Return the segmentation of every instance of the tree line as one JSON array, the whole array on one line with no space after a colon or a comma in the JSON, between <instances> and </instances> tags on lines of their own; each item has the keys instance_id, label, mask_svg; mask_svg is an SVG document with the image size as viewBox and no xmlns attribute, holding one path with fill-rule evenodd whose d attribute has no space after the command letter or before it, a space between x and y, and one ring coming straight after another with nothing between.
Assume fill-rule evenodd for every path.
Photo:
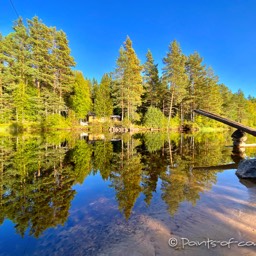
<instances>
[{"instance_id":1,"label":"tree line","mask_svg":"<svg viewBox=\"0 0 256 256\"><path fill-rule=\"evenodd\" d=\"M0 123L6 123L15 122L19 123L30 122L46 123L51 126L55 123L66 125L68 119L70 126L79 120L85 118L88 113L93 112L99 117L108 117L113 114L117 114L129 124L134 123L141 124L151 127L168 127L185 123L196 123L203 126L212 126L213 122L194 114L193 109L199 108L217 113L251 126L256 126L256 99L250 95L247 99L241 90L234 93L225 85L220 83L213 70L205 65L201 56L196 52L186 56L182 51L179 43L175 40L170 43L166 55L163 59L163 67L160 73L150 50L146 53L146 61L143 65L137 56L129 36L120 48L115 70L103 76L99 83L94 79L84 78L83 73L74 70L75 62L71 54L66 34L61 30L46 26L37 16L25 22L20 17L13 26L13 32L5 36L0 35Z\"/></svg>"}]
</instances>

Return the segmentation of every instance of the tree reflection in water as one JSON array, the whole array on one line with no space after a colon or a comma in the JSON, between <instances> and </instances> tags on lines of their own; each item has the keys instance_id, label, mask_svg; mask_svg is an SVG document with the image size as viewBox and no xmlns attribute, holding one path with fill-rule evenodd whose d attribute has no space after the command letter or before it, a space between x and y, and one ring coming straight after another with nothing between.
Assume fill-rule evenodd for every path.
<instances>
[{"instance_id":1,"label":"tree reflection in water","mask_svg":"<svg viewBox=\"0 0 256 256\"><path fill-rule=\"evenodd\" d=\"M200 194L209 189L216 181L216 175L221 170L215 169L208 170L192 169L196 166L210 166L232 162L230 156L231 150L224 147L229 142L224 140L229 136L225 134L200 134L195 136L174 134L150 133L142 135L131 136L127 134L120 136L120 141L91 141L79 140L79 136L58 137L54 136L37 137L25 136L0 138L0 225L6 219L11 220L15 225L16 230L22 237L28 229L31 236L38 237L47 229L65 223L68 217L71 203L76 193L72 186L76 184L82 184L87 176L99 172L103 180L109 180L111 188L114 188L119 208L126 218L129 218L137 198L143 193L146 205L150 205L153 195L157 190L159 181L162 198L166 204L171 215L175 214L182 202L186 201L195 204L200 197Z\"/></svg>"}]
</instances>

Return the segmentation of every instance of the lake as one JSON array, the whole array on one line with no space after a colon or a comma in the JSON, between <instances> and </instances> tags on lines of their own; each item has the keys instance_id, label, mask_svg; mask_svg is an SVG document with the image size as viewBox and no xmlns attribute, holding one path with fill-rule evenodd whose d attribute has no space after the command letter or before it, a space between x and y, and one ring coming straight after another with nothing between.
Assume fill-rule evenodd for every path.
<instances>
[{"instance_id":1,"label":"lake","mask_svg":"<svg viewBox=\"0 0 256 256\"><path fill-rule=\"evenodd\" d=\"M256 148L248 148L244 151L234 152L232 146L231 133L198 133L193 135L173 133L167 134L159 133L107 135L78 134L61 133L37 135L25 134L17 136L0 136L0 255L103 255L239 255L256 255L256 203L256 184L250 181L240 180L235 174L237 164L242 158L256 158ZM248 143L255 143L255 138L249 137Z\"/></svg>"}]
</instances>

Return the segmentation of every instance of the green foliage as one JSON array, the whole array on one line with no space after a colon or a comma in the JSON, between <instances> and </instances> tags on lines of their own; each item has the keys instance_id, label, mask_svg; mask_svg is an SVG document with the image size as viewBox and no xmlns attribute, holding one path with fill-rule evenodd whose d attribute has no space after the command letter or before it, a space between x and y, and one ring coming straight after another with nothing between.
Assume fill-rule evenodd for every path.
<instances>
[{"instance_id":1,"label":"green foliage","mask_svg":"<svg viewBox=\"0 0 256 256\"><path fill-rule=\"evenodd\" d=\"M154 64L154 60L151 52L149 49L146 58L147 58L145 63L143 66L143 71L144 75L143 78L143 82L144 92L142 96L142 103L141 110L144 115L149 106L157 107L162 108L162 105L164 101L166 92L167 92L166 88L163 82L160 80L158 72L157 64Z\"/></svg>"},{"instance_id":2,"label":"green foliage","mask_svg":"<svg viewBox=\"0 0 256 256\"><path fill-rule=\"evenodd\" d=\"M186 89L188 85L188 76L186 72L186 66L185 66L187 59L185 55L183 54L177 41L175 39L169 46L169 52L168 52L166 57L163 58L164 67L163 70L163 78L169 83L169 87L174 97L175 101L175 103L179 104L182 100L183 98L187 96L187 91Z\"/></svg>"},{"instance_id":3,"label":"green foliage","mask_svg":"<svg viewBox=\"0 0 256 256\"><path fill-rule=\"evenodd\" d=\"M251 97L250 97L247 104L247 109L248 117L247 121L248 125L252 127L256 127L256 110L255 112L256 106L256 102L255 98Z\"/></svg>"},{"instance_id":4,"label":"green foliage","mask_svg":"<svg viewBox=\"0 0 256 256\"><path fill-rule=\"evenodd\" d=\"M167 134L163 133L156 132L158 133L147 133L144 135L144 139L145 145L148 151L151 153L155 152L161 149L164 145L164 144L167 140Z\"/></svg>"},{"instance_id":5,"label":"green foliage","mask_svg":"<svg viewBox=\"0 0 256 256\"><path fill-rule=\"evenodd\" d=\"M111 160L113 157L113 147L111 142L101 141L99 141L95 143L94 154L94 168L98 170L100 170L101 175L104 180L107 180L112 170L111 167Z\"/></svg>"},{"instance_id":6,"label":"green foliage","mask_svg":"<svg viewBox=\"0 0 256 256\"><path fill-rule=\"evenodd\" d=\"M113 105L110 93L111 78L108 74L104 74L103 76L100 84L96 91L95 96L95 102L94 106L95 112L98 117L108 117L113 114Z\"/></svg>"},{"instance_id":7,"label":"green foliage","mask_svg":"<svg viewBox=\"0 0 256 256\"><path fill-rule=\"evenodd\" d=\"M74 162L75 166L74 172L75 170L75 176L78 183L82 184L85 178L90 174L91 170L91 163L90 163L92 151L90 145L88 145L85 141L79 140L81 141L77 141L73 150L72 153L71 161Z\"/></svg>"},{"instance_id":8,"label":"green foliage","mask_svg":"<svg viewBox=\"0 0 256 256\"><path fill-rule=\"evenodd\" d=\"M48 115L43 123L43 127L47 129L52 129L50 128L57 129L55 128L64 129L69 127L69 123L67 121L64 117L59 115L60 114L51 114L53 115Z\"/></svg>"},{"instance_id":9,"label":"green foliage","mask_svg":"<svg viewBox=\"0 0 256 256\"><path fill-rule=\"evenodd\" d=\"M210 128L210 127L214 129L215 128L223 128L225 127L224 124L221 123L211 119L203 116L197 115L195 118L195 123L199 126L197 127L204 128Z\"/></svg>"},{"instance_id":10,"label":"green foliage","mask_svg":"<svg viewBox=\"0 0 256 256\"><path fill-rule=\"evenodd\" d=\"M36 16L32 20L27 20L28 26L26 27L20 17L16 22L13 28L14 31L5 37L0 36L0 122L5 123L14 120L18 122L33 121L39 122L51 114L59 114L67 109L66 99L72 88L73 83L73 74L71 69L75 64L73 59L70 55L70 51L65 33L62 31L57 31L56 28L46 26Z\"/></svg>"},{"instance_id":11,"label":"green foliage","mask_svg":"<svg viewBox=\"0 0 256 256\"><path fill-rule=\"evenodd\" d=\"M155 63L152 53L148 50L145 64L141 65L134 49L131 39L127 37L119 52L115 70L109 75L105 74L100 84L94 79L90 80L84 78L81 72L73 72L72 68L76 65L69 47L67 36L64 31L45 25L38 17L34 17L25 24L21 18L15 21L12 32L5 36L0 35L0 124L16 122L21 125L31 122L41 123L46 119L46 127L67 127L67 124L76 125L79 119L84 119L89 111L94 111L98 117L107 117L113 113L120 114L122 120L127 119L127 126L147 120L147 126L153 128L166 127L166 120L156 124L161 118L159 111L151 114L156 116L158 121L154 122L153 117L149 116L145 119L145 114L151 111L150 107L154 107L162 111L163 115L168 116L168 128L178 127L187 122L198 122L199 126L221 126L212 121L197 117L192 110L199 108L219 114L247 125L256 126L255 107L255 99L251 98L247 99L241 90L235 93L231 92L224 84L219 84L218 78L214 73L212 69L203 64L203 58L196 52L187 56L183 54L179 43L175 40L171 42L167 53L163 60L164 65L162 77L159 77L158 67ZM58 118L54 115L64 115L68 119L66 123L62 117Z\"/></svg>"},{"instance_id":12,"label":"green foliage","mask_svg":"<svg viewBox=\"0 0 256 256\"><path fill-rule=\"evenodd\" d=\"M180 119L178 115L174 116L176 117L171 118L170 122L168 122L168 126L172 128L175 128L176 129L180 127Z\"/></svg>"},{"instance_id":13,"label":"green foliage","mask_svg":"<svg viewBox=\"0 0 256 256\"><path fill-rule=\"evenodd\" d=\"M89 80L85 80L81 72L75 72L75 79L73 95L71 97L71 108L75 111L77 118L83 119L87 115L91 108L91 102L90 93Z\"/></svg>"},{"instance_id":14,"label":"green foliage","mask_svg":"<svg viewBox=\"0 0 256 256\"><path fill-rule=\"evenodd\" d=\"M132 123L128 118L124 118L122 121L122 125L123 127L127 127L127 128L131 126L132 124Z\"/></svg>"},{"instance_id":15,"label":"green foliage","mask_svg":"<svg viewBox=\"0 0 256 256\"><path fill-rule=\"evenodd\" d=\"M115 106L121 109L122 120L126 116L130 121L134 120L137 107L141 105L141 96L143 92L142 77L141 75L142 67L138 58L132 46L132 42L128 36L123 46L120 50L120 54L116 64L118 65L115 72L115 79L113 83L113 92L112 96L115 98L114 102Z\"/></svg>"},{"instance_id":16,"label":"green foliage","mask_svg":"<svg viewBox=\"0 0 256 256\"><path fill-rule=\"evenodd\" d=\"M162 128L166 127L167 123L166 117L164 115L158 108L153 107L149 107L148 110L145 115L144 120L144 124L146 127L153 128Z\"/></svg>"},{"instance_id":17,"label":"green foliage","mask_svg":"<svg viewBox=\"0 0 256 256\"><path fill-rule=\"evenodd\" d=\"M64 224L68 217L71 200L73 199L75 192L72 187L75 181L72 171L68 168L63 168L63 164L65 152L62 148L57 145L52 145L48 143L44 143L40 137L32 137L18 136L15 140L8 138L1 140L0 148L1 152L0 163L0 172L1 202L0 206L1 212L0 220L9 219L16 224L15 229L22 237L28 229L30 236L39 237L46 229L60 224Z\"/></svg>"},{"instance_id":18,"label":"green foliage","mask_svg":"<svg viewBox=\"0 0 256 256\"><path fill-rule=\"evenodd\" d=\"M15 123L11 123L9 127L9 129L10 133L16 135L22 133L23 133L24 129L23 125L21 123L13 122Z\"/></svg>"},{"instance_id":19,"label":"green foliage","mask_svg":"<svg viewBox=\"0 0 256 256\"><path fill-rule=\"evenodd\" d=\"M188 97L188 93L187 89L189 81L188 76L186 72L186 65L187 57L183 54L177 41L174 40L169 46L169 51L166 57L163 58L163 62L165 66L163 68L163 79L168 83L170 91L169 106L168 128L170 128L171 124L170 125L171 119L174 115L173 110L174 105L177 105L180 110L180 116L183 121L183 101Z\"/></svg>"}]
</instances>

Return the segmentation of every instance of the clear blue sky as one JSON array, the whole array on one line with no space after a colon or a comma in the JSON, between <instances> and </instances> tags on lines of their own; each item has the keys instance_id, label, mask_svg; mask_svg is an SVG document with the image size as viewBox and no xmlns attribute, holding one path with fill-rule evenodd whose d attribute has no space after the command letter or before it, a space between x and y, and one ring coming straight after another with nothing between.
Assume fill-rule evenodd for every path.
<instances>
[{"instance_id":1,"label":"clear blue sky","mask_svg":"<svg viewBox=\"0 0 256 256\"><path fill-rule=\"evenodd\" d=\"M59 0L12 0L19 14L24 18L31 18L37 14L47 26L55 26L67 33L73 55L77 64L76 69L83 71L85 77L100 79L103 73L112 71L115 66L115 62L118 56L118 51L128 34L133 42L133 46L142 63L145 61L145 53L150 49L156 62L162 68L162 59L168 50L168 46L175 38L180 44L183 52L187 55L196 51L204 58L204 63L214 69L220 80L234 92L240 88L244 91L246 96L251 95L256 96L256 0L134 0L125 1L119 0L75 0L71 1ZM17 17L11 5L9 0L0 0L0 31L5 35L10 32L13 22Z\"/></svg>"}]
</instances>

